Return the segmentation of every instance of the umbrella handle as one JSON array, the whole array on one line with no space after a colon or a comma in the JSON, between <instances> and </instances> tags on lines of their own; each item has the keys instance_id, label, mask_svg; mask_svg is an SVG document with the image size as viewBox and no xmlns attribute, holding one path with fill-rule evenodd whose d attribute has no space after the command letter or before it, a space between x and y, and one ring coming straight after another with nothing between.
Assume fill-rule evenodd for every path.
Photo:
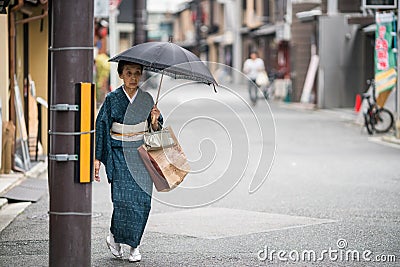
<instances>
[{"instance_id":1,"label":"umbrella handle","mask_svg":"<svg viewBox=\"0 0 400 267\"><path fill-rule=\"evenodd\" d=\"M162 72L162 74L160 82L158 89L156 100L155 105L157 106L159 98L160 91L163 78L164 74L164 72Z\"/></svg>"},{"instance_id":2,"label":"umbrella handle","mask_svg":"<svg viewBox=\"0 0 400 267\"><path fill-rule=\"evenodd\" d=\"M157 106L159 98L160 91L163 78L164 74L164 72L162 72L162 74L160 82L158 89L157 95L156 99L155 106ZM153 115L152 117L152 124L155 124L156 120L156 119Z\"/></svg>"}]
</instances>

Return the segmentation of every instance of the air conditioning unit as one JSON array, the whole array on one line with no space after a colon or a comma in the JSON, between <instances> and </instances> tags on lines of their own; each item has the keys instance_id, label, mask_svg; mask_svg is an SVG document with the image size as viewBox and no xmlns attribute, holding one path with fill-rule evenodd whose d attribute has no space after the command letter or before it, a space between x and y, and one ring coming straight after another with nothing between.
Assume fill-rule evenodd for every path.
<instances>
[{"instance_id":1,"label":"air conditioning unit","mask_svg":"<svg viewBox=\"0 0 400 267\"><path fill-rule=\"evenodd\" d=\"M369 9L396 9L397 7L397 1L399 0L363 0L363 7Z\"/></svg>"}]
</instances>

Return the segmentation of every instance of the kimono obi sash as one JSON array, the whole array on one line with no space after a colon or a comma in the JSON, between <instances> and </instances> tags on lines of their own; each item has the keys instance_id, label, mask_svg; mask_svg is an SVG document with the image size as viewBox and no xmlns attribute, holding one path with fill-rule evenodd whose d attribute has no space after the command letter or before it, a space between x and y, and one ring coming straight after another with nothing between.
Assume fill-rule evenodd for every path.
<instances>
[{"instance_id":1,"label":"kimono obi sash","mask_svg":"<svg viewBox=\"0 0 400 267\"><path fill-rule=\"evenodd\" d=\"M111 132L111 138L122 141L138 141L143 140L144 133L148 130L148 125L147 120L140 123L133 125L122 124L115 122L112 123Z\"/></svg>"}]
</instances>

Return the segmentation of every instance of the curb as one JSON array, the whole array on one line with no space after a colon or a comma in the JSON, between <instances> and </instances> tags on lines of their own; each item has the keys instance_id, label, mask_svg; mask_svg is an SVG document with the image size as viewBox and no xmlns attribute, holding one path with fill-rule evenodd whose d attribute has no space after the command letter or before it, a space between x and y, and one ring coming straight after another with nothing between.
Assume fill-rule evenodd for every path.
<instances>
[{"instance_id":1,"label":"curb","mask_svg":"<svg viewBox=\"0 0 400 267\"><path fill-rule=\"evenodd\" d=\"M278 105L283 108L286 108L296 110L313 111L319 110L315 104L307 103L294 102L286 103L288 102L277 101Z\"/></svg>"},{"instance_id":2,"label":"curb","mask_svg":"<svg viewBox=\"0 0 400 267\"><path fill-rule=\"evenodd\" d=\"M24 180L28 178L36 178L40 175L47 171L47 157L45 160L38 163L33 167L29 170L24 173L18 173L2 174L0 175L0 179L6 178L4 179L14 180L8 182L10 183L3 187L5 188L0 188L0 193L6 192L15 186L19 184Z\"/></svg>"},{"instance_id":3,"label":"curb","mask_svg":"<svg viewBox=\"0 0 400 267\"><path fill-rule=\"evenodd\" d=\"M386 135L388 136L382 136L382 141L388 142L392 144L399 145L400 145L400 139L398 139L394 136L390 136Z\"/></svg>"},{"instance_id":4,"label":"curb","mask_svg":"<svg viewBox=\"0 0 400 267\"><path fill-rule=\"evenodd\" d=\"M318 108L315 104L307 103L294 102L290 103L278 102L279 107L284 108L291 110L305 111L306 112L308 111L321 112L319 113L335 116L343 120L348 121L355 125L359 126L363 126L364 125L362 121L360 121L359 114L359 113L353 111L353 109L347 108L339 109L341 108L332 108L334 109L326 108Z\"/></svg>"},{"instance_id":5,"label":"curb","mask_svg":"<svg viewBox=\"0 0 400 267\"><path fill-rule=\"evenodd\" d=\"M46 159L43 161L41 161L38 163L24 174L25 177L29 177L33 178L37 177L41 174L45 172L47 169L48 164L47 161L47 156Z\"/></svg>"},{"instance_id":6,"label":"curb","mask_svg":"<svg viewBox=\"0 0 400 267\"><path fill-rule=\"evenodd\" d=\"M8 202L8 200L4 198L0 198L0 211L1 209L1 208L7 204Z\"/></svg>"},{"instance_id":7,"label":"curb","mask_svg":"<svg viewBox=\"0 0 400 267\"><path fill-rule=\"evenodd\" d=\"M19 203L5 204L0 211L1 216L0 219L0 233L20 214L32 203L30 202L17 202Z\"/></svg>"},{"instance_id":8,"label":"curb","mask_svg":"<svg viewBox=\"0 0 400 267\"><path fill-rule=\"evenodd\" d=\"M397 149L400 149L400 140L399 140L392 136L372 136L368 138L368 140L378 144L390 147Z\"/></svg>"},{"instance_id":9,"label":"curb","mask_svg":"<svg viewBox=\"0 0 400 267\"><path fill-rule=\"evenodd\" d=\"M13 173L9 174L1 174L0 177L0 193L6 192L16 185L20 183L25 178L24 174L18 173Z\"/></svg>"},{"instance_id":10,"label":"curb","mask_svg":"<svg viewBox=\"0 0 400 267\"><path fill-rule=\"evenodd\" d=\"M26 201L24 202L8 203L8 200L5 198L0 198L0 233L20 214L33 202ZM24 173L18 173L6 174L1 177L7 178L7 175L9 180L8 184L4 185L0 193L2 194L10 190L14 187L18 185L23 181L30 178L36 178L40 175L47 171L47 158L43 161L39 162L29 170Z\"/></svg>"}]
</instances>

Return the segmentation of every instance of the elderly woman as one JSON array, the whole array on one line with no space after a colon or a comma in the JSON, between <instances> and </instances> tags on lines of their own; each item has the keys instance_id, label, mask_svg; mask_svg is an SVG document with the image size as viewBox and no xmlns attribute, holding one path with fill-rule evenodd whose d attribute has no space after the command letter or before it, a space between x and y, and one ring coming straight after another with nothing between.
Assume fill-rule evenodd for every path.
<instances>
[{"instance_id":1,"label":"elderly woman","mask_svg":"<svg viewBox=\"0 0 400 267\"><path fill-rule=\"evenodd\" d=\"M130 245L129 262L141 261L141 255L138 248L147 222L151 206L152 182L150 177L138 154L137 149L143 142L143 132L149 129L158 130L161 126L163 121L159 111L149 93L141 91L138 87L142 74L143 66L125 61L118 61L118 75L123 81L123 85L114 91L108 94L98 114L96 121L96 143L94 168L95 166L95 180L100 182L99 171L101 162L105 165L108 181L111 185L111 191L113 206L110 233L106 238L106 242L112 254L118 258L123 258L122 244Z\"/></svg>"}]
</instances>

